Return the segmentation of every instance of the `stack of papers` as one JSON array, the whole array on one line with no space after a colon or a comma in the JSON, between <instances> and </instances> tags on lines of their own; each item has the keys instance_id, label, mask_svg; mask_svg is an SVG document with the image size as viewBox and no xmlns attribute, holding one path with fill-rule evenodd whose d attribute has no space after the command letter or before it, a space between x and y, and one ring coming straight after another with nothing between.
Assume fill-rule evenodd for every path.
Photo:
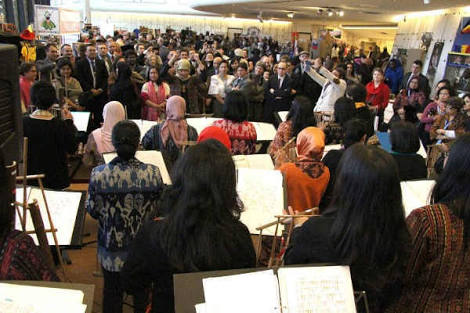
<instances>
[{"instance_id":1,"label":"stack of papers","mask_svg":"<svg viewBox=\"0 0 470 313\"><path fill-rule=\"evenodd\" d=\"M54 288L19 285L4 283L0 283L0 313L61 313L65 312L70 313L84 313L86 310L86 306L83 302L84 295L82 291L77 290Z\"/></svg>"},{"instance_id":2,"label":"stack of papers","mask_svg":"<svg viewBox=\"0 0 470 313\"><path fill-rule=\"evenodd\" d=\"M430 202L430 198L435 182L434 180L421 180L417 181L405 181L401 182L401 186L403 203L406 218L414 209L420 208L429 204Z\"/></svg>"},{"instance_id":3,"label":"stack of papers","mask_svg":"<svg viewBox=\"0 0 470 313\"><path fill-rule=\"evenodd\" d=\"M269 154L253 154L251 155L237 155L233 156L233 158L236 168L246 168L259 169L274 170L274 165L272 160Z\"/></svg>"}]
</instances>

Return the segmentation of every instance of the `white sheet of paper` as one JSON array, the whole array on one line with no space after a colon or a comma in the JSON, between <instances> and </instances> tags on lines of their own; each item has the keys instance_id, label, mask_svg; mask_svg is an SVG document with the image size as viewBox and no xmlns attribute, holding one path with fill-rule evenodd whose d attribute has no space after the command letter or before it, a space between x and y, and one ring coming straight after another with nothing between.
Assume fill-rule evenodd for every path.
<instances>
[{"instance_id":1,"label":"white sheet of paper","mask_svg":"<svg viewBox=\"0 0 470 313\"><path fill-rule=\"evenodd\" d=\"M273 124L268 123L256 122L252 122L256 130L257 136L257 141L271 141L275 138L276 132L276 130Z\"/></svg>"},{"instance_id":2,"label":"white sheet of paper","mask_svg":"<svg viewBox=\"0 0 470 313\"><path fill-rule=\"evenodd\" d=\"M274 165L272 160L269 154L254 154L252 155L237 155L233 156L233 158L236 168L248 168L259 169L274 170Z\"/></svg>"},{"instance_id":3,"label":"white sheet of paper","mask_svg":"<svg viewBox=\"0 0 470 313\"><path fill-rule=\"evenodd\" d=\"M195 128L198 134L200 134L202 130L203 130L207 127L212 125L214 121L219 120L220 120L220 118L206 117L202 117L200 118L187 118L186 120L188 124L189 125Z\"/></svg>"},{"instance_id":4,"label":"white sheet of paper","mask_svg":"<svg viewBox=\"0 0 470 313\"><path fill-rule=\"evenodd\" d=\"M277 170L265 170L257 169L239 168L237 171L237 192L244 205L244 210L241 215L241 220L248 228L251 234L257 234L260 232L256 228L265 224L275 221L274 215L282 215L284 207L284 200L283 177L281 172ZM269 235L273 235L275 230L275 226L263 230L263 234Z\"/></svg>"},{"instance_id":5,"label":"white sheet of paper","mask_svg":"<svg viewBox=\"0 0 470 313\"><path fill-rule=\"evenodd\" d=\"M242 313L280 313L280 303L277 279L272 270L251 273L203 279L204 295L206 303L207 313Z\"/></svg>"},{"instance_id":6,"label":"white sheet of paper","mask_svg":"<svg viewBox=\"0 0 470 313\"><path fill-rule=\"evenodd\" d=\"M29 313L33 312L36 313L59 313L63 312L78 313L84 313L86 309L86 305L82 304L84 295L82 291L78 290L43 287L0 283L0 301L5 302L9 302L14 304L18 304L20 308L34 307L34 311L26 311Z\"/></svg>"},{"instance_id":7,"label":"white sheet of paper","mask_svg":"<svg viewBox=\"0 0 470 313\"><path fill-rule=\"evenodd\" d=\"M259 122L250 122L254 125L257 135L257 141L269 141L273 140L276 134L276 129L272 124ZM214 121L220 120L220 118L203 117L201 118L187 118L186 120L189 125L195 128L198 134L207 127L212 125Z\"/></svg>"},{"instance_id":8,"label":"white sheet of paper","mask_svg":"<svg viewBox=\"0 0 470 313\"><path fill-rule=\"evenodd\" d=\"M207 308L206 303L195 304L195 309L196 313L207 313Z\"/></svg>"},{"instance_id":9,"label":"white sheet of paper","mask_svg":"<svg viewBox=\"0 0 470 313\"><path fill-rule=\"evenodd\" d=\"M148 130L150 130L153 126L158 124L159 123L155 121L151 121L136 119L129 120L137 124L138 127L140 132L140 138L141 142L143 138L144 137Z\"/></svg>"},{"instance_id":10,"label":"white sheet of paper","mask_svg":"<svg viewBox=\"0 0 470 313\"><path fill-rule=\"evenodd\" d=\"M160 151L152 150L139 151L141 150L135 152L136 153L135 157L140 161L146 164L150 164L155 166L159 168L162 179L164 184L171 185L171 179L163 159L163 157ZM118 154L114 153L107 153L103 154L103 156L105 163L108 163L115 158Z\"/></svg>"},{"instance_id":11,"label":"white sheet of paper","mask_svg":"<svg viewBox=\"0 0 470 313\"><path fill-rule=\"evenodd\" d=\"M341 144L335 144L333 145L326 145L324 149L323 157L331 150L339 150L343 147L342 146Z\"/></svg>"},{"instance_id":12,"label":"white sheet of paper","mask_svg":"<svg viewBox=\"0 0 470 313\"><path fill-rule=\"evenodd\" d=\"M394 114L393 106L393 102L389 102L387 106L384 111L384 121L385 123L389 123Z\"/></svg>"},{"instance_id":13,"label":"white sheet of paper","mask_svg":"<svg viewBox=\"0 0 470 313\"><path fill-rule=\"evenodd\" d=\"M55 191L45 190L46 199L53 223L58 232L56 233L59 245L70 245L75 225L76 218L82 194L81 192ZM43 197L40 188L31 188L29 195L28 202L31 202L35 199L37 199L45 229L51 229ZM32 221L29 211L27 211L26 231L34 231L34 227ZM49 244L53 246L54 242L52 233L46 233ZM15 228L22 231L20 219L16 216ZM30 234L36 244L38 244L37 238L35 234Z\"/></svg>"},{"instance_id":14,"label":"white sheet of paper","mask_svg":"<svg viewBox=\"0 0 470 313\"><path fill-rule=\"evenodd\" d=\"M71 111L70 113L72 114L73 118L73 122L76 127L78 131L82 131L86 132L87 131L90 114L90 112L76 111Z\"/></svg>"},{"instance_id":15,"label":"white sheet of paper","mask_svg":"<svg viewBox=\"0 0 470 313\"><path fill-rule=\"evenodd\" d=\"M281 111L277 112L282 122L285 122L287 118L287 116L289 112L290 111Z\"/></svg>"},{"instance_id":16,"label":"white sheet of paper","mask_svg":"<svg viewBox=\"0 0 470 313\"><path fill-rule=\"evenodd\" d=\"M282 307L283 313L356 313L354 294L349 266L323 266L317 267L281 268L278 271L278 275Z\"/></svg>"},{"instance_id":17,"label":"white sheet of paper","mask_svg":"<svg viewBox=\"0 0 470 313\"><path fill-rule=\"evenodd\" d=\"M403 203L404 208L406 217L415 209L425 206L429 204L430 196L433 188L435 184L435 180L421 180L417 181L405 181L401 182L401 186Z\"/></svg>"}]
</instances>

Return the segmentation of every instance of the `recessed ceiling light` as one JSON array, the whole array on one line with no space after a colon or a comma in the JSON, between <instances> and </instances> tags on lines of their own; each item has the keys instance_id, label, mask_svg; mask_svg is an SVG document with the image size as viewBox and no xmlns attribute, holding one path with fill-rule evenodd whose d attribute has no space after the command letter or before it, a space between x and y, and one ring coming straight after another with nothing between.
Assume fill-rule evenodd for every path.
<instances>
[{"instance_id":1,"label":"recessed ceiling light","mask_svg":"<svg viewBox=\"0 0 470 313\"><path fill-rule=\"evenodd\" d=\"M342 17L344 16L344 11L339 11L338 14L341 18Z\"/></svg>"},{"instance_id":2,"label":"recessed ceiling light","mask_svg":"<svg viewBox=\"0 0 470 313\"><path fill-rule=\"evenodd\" d=\"M287 17L292 18L294 17L294 13L292 12L290 13L289 14L288 12Z\"/></svg>"}]
</instances>

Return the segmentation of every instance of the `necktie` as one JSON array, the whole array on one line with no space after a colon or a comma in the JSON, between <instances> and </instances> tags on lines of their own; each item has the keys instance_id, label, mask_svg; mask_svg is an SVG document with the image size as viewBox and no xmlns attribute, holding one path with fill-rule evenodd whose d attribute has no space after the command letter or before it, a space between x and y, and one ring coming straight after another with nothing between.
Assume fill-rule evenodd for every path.
<instances>
[{"instance_id":1,"label":"necktie","mask_svg":"<svg viewBox=\"0 0 470 313\"><path fill-rule=\"evenodd\" d=\"M281 89L283 81L283 78L279 78L279 89Z\"/></svg>"},{"instance_id":2,"label":"necktie","mask_svg":"<svg viewBox=\"0 0 470 313\"><path fill-rule=\"evenodd\" d=\"M92 60L92 64L93 72L96 73L96 65L95 60Z\"/></svg>"}]
</instances>

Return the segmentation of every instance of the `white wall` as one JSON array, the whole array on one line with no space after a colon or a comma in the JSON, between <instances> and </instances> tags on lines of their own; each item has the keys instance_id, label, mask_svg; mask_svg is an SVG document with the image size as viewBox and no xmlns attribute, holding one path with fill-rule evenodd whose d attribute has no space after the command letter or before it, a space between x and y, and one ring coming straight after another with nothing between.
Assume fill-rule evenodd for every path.
<instances>
[{"instance_id":1,"label":"white wall","mask_svg":"<svg viewBox=\"0 0 470 313\"><path fill-rule=\"evenodd\" d=\"M427 16L406 17L406 22L404 18L399 22L399 26L393 48L392 52L396 53L399 48L408 49L419 49L421 45L421 37L426 32L431 32L433 35L431 44L426 54L425 60L423 62L424 66L423 73L426 73L430 57L435 43L439 41L443 41L444 45L438 67L436 73L435 83L444 76L448 53L451 51L456 34L462 17L470 15L467 8L458 8L444 11L439 14Z\"/></svg>"}]
</instances>

